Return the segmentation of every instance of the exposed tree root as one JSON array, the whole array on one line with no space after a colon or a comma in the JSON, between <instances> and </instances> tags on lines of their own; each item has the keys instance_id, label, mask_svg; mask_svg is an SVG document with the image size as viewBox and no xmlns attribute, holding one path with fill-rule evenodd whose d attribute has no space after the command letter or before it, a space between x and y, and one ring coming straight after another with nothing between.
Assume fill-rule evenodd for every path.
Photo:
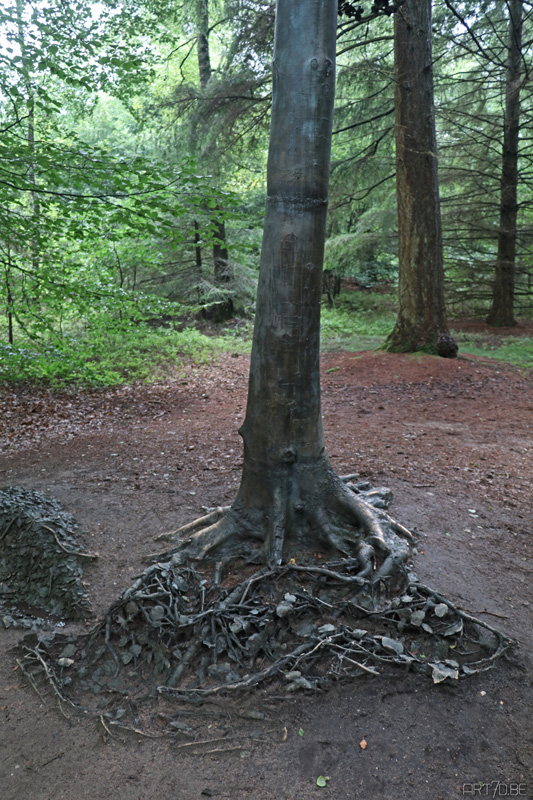
<instances>
[{"instance_id":1,"label":"exposed tree root","mask_svg":"<svg viewBox=\"0 0 533 800\"><path fill-rule=\"evenodd\" d=\"M169 562L152 565L113 603L97 626L84 636L43 638L25 647L20 661L34 688L42 695L44 688L37 686L39 673L51 684L58 699L83 713L103 717L108 728L152 731L154 703L170 702L170 720L174 721L180 702L200 702L249 690L264 683L280 682L286 691L326 689L332 682L360 675L376 676L384 666L395 665L425 673L436 683L457 679L491 668L513 643L491 626L462 611L443 596L418 582L405 565L399 565L392 576L368 579L361 576L360 559L356 556L320 564L291 563L263 568L226 587L214 585L196 570Z\"/></svg>"},{"instance_id":2,"label":"exposed tree root","mask_svg":"<svg viewBox=\"0 0 533 800\"><path fill-rule=\"evenodd\" d=\"M44 698L44 684L50 685L63 713L65 708L97 718L109 736L116 729L160 735L161 721L154 727L153 707L162 712L168 703L167 732L182 735L184 722L176 714L182 703L205 703L247 691L261 685L280 682L286 691L326 689L332 682L361 675L377 676L384 666L395 665L425 673L437 684L487 670L514 644L495 629L458 608L439 593L420 583L407 564L414 536L384 510L392 495L387 489L376 489L352 475L337 481L328 496L328 515L316 501L300 520L297 556L258 569L250 564L264 556L265 529L273 534L270 553L279 553L291 525L288 513L279 514L280 540L276 545L276 526L271 519L265 525L251 514L245 526L237 506L213 509L186 527L163 536L173 543L163 560L151 565L111 605L102 619L89 634L67 638L56 635L25 645L18 663L39 695ZM317 547L338 554L334 559L321 563ZM227 565L241 573L238 579L222 576ZM302 543L315 547L310 555ZM237 554L246 557L244 562L231 557ZM196 569L189 565L192 560L201 562ZM213 556L220 563L208 565Z\"/></svg>"},{"instance_id":3,"label":"exposed tree root","mask_svg":"<svg viewBox=\"0 0 533 800\"><path fill-rule=\"evenodd\" d=\"M281 564L284 557L301 552L302 548L319 548L331 553L356 558L360 566L359 577L379 580L392 574L409 557L409 544L414 542L414 535L384 511L392 496L388 489L375 489L365 482L355 482L358 476L350 475L340 479L329 474L326 488L314 493L310 503L296 502L291 505L274 494L271 513L258 513L255 509L244 508L238 500L233 506L212 509L204 516L170 533L157 537L171 542L173 546L149 557L150 561L157 562L171 558L179 564L241 556L253 561Z\"/></svg>"},{"instance_id":4,"label":"exposed tree root","mask_svg":"<svg viewBox=\"0 0 533 800\"><path fill-rule=\"evenodd\" d=\"M156 537L156 541L162 540L173 541L178 535L182 537L190 533L203 529L216 522L224 516L231 506L224 507L217 507L213 509L205 515L185 525L174 531L163 533Z\"/></svg>"}]
</instances>

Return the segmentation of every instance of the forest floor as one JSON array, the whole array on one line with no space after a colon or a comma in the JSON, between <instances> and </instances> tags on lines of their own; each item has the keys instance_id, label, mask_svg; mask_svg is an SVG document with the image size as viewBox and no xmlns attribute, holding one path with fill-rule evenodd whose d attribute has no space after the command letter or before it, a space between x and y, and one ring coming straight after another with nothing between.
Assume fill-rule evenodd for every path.
<instances>
[{"instance_id":1,"label":"forest floor","mask_svg":"<svg viewBox=\"0 0 533 800\"><path fill-rule=\"evenodd\" d=\"M327 692L284 696L260 689L206 725L206 744L183 747L183 739L143 737L132 733L111 737L97 720L73 717L68 721L51 701L46 707L25 681L11 651L24 634L14 629L0 629L0 800L191 800L204 797L262 800L307 800L320 796L343 800L445 800L464 796L533 797L533 557L531 477L533 464L533 374L490 360L463 355L455 360L374 352L336 352L323 355L323 406L327 445L331 461L340 474L355 472L375 485L393 489L392 515L420 535L414 563L419 579L519 642L511 657L483 675L434 685L429 678L395 668L335 686ZM249 357L229 353L208 367L185 367L158 384L70 394L4 388L0 392L0 484L37 489L59 500L85 530L82 543L101 557L84 571L95 614L99 615L144 568L143 556L157 549L153 538L202 514L202 507L231 503L240 478L241 444L237 431L244 415ZM247 709L266 709L270 722L253 731L240 712ZM316 786L319 775L330 777L325 788Z\"/></svg>"}]
</instances>

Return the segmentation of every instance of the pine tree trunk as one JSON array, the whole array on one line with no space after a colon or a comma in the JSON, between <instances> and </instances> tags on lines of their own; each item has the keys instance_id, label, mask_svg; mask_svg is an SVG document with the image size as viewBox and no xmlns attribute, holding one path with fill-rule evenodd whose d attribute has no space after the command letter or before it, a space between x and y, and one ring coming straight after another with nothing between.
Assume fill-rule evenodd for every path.
<instances>
[{"instance_id":1,"label":"pine tree trunk","mask_svg":"<svg viewBox=\"0 0 533 800\"><path fill-rule=\"evenodd\" d=\"M431 9L431 0L407 0L395 15L395 78L397 200L398 212L399 283L399 311L396 325L386 344L388 350L398 352L411 352L422 350L446 356L455 356L458 350L447 328L444 293L443 258L433 88Z\"/></svg>"},{"instance_id":2,"label":"pine tree trunk","mask_svg":"<svg viewBox=\"0 0 533 800\"><path fill-rule=\"evenodd\" d=\"M498 239L498 247L492 305L487 320L489 324L500 326L511 326L516 324L514 317L514 297L517 226L518 150L520 122L520 103L522 40L522 0L509 0L509 24L508 57L506 76L506 95L500 205L500 221Z\"/></svg>"}]
</instances>

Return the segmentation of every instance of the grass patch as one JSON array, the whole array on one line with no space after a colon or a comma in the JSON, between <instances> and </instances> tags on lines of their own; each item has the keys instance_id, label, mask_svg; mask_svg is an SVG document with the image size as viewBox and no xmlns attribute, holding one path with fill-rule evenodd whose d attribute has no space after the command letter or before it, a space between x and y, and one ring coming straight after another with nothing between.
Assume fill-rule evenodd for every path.
<instances>
[{"instance_id":1,"label":"grass patch","mask_svg":"<svg viewBox=\"0 0 533 800\"><path fill-rule=\"evenodd\" d=\"M468 354L480 356L512 364L525 369L533 369L533 338L510 335L505 337L492 334L452 332L459 346L459 354Z\"/></svg>"},{"instance_id":2,"label":"grass patch","mask_svg":"<svg viewBox=\"0 0 533 800\"><path fill-rule=\"evenodd\" d=\"M122 322L105 314L97 314L89 320L72 326L62 338L35 341L24 338L23 333L17 329L15 346L0 342L0 383L28 381L55 387L108 387L136 381L148 382L163 379L183 362L207 363L223 352L249 353L251 345L253 323L250 319L232 320L224 327L212 325L203 332L192 326L180 330L174 326L155 327L142 320ZM343 292L334 309L323 306L321 322L322 349L351 351L377 349L394 327L397 311L397 301L394 293L370 292ZM503 336L487 332L473 333L453 332L462 354L482 356L533 370L533 338L522 336Z\"/></svg>"}]
</instances>

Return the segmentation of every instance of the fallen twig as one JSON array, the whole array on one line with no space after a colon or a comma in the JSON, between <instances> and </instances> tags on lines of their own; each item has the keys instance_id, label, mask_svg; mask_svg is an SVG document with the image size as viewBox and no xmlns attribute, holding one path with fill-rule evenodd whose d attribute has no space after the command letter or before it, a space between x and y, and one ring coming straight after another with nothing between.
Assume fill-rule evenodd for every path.
<instances>
[{"instance_id":1,"label":"fallen twig","mask_svg":"<svg viewBox=\"0 0 533 800\"><path fill-rule=\"evenodd\" d=\"M53 535L56 542L60 549L66 553L77 557L84 558L93 559L93 560L98 558L97 554L86 553L82 551L74 550L65 547L58 537L56 533L52 528L45 524L41 522L41 527L49 531Z\"/></svg>"}]
</instances>

